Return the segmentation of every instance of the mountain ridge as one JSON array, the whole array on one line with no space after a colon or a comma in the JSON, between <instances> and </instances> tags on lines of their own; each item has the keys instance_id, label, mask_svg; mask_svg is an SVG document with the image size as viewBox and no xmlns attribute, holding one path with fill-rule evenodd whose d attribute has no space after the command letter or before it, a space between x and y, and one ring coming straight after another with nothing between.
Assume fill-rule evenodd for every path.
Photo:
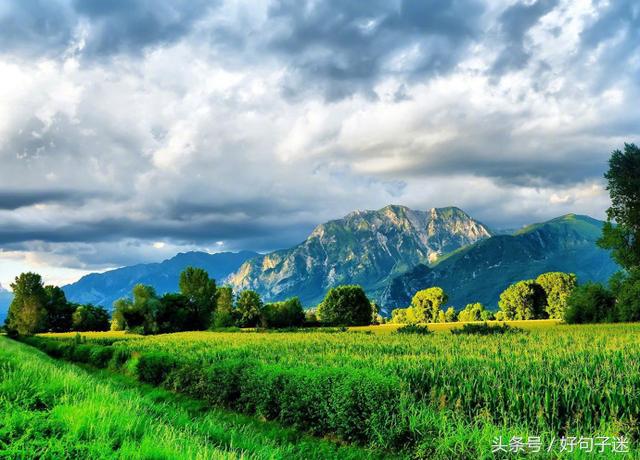
<instances>
[{"instance_id":1,"label":"mountain ridge","mask_svg":"<svg viewBox=\"0 0 640 460\"><path fill-rule=\"evenodd\" d=\"M246 262L228 278L229 284L237 290L250 289L257 290L267 301L278 300L297 294L306 305L318 303L329 288L341 284L359 284L369 290L384 283L390 275L402 273L419 263L433 261L442 255L460 247L491 236L490 229L457 207L433 208L426 211L413 210L403 205L388 205L378 210L358 210L316 226L304 241L292 247L262 255Z\"/></svg>"},{"instance_id":2,"label":"mountain ridge","mask_svg":"<svg viewBox=\"0 0 640 460\"><path fill-rule=\"evenodd\" d=\"M227 277L229 273L236 270L242 263L259 254L251 251L209 253L198 251L191 251L177 254L170 258L159 262L127 266L101 273L92 273L84 276L74 283L62 287L67 297L71 301L79 303L91 303L103 306L110 309L114 300L123 297L129 297L134 285L140 283L153 286L159 294L178 291L179 273L188 266L203 268L219 283Z\"/></svg>"},{"instance_id":3,"label":"mountain ridge","mask_svg":"<svg viewBox=\"0 0 640 460\"><path fill-rule=\"evenodd\" d=\"M448 294L452 305L461 310L468 303L479 301L496 310L499 294L510 284L521 279L534 278L541 273L549 271L563 271L577 273L580 282L593 281L606 281L618 268L607 251L597 247L596 242L600 235L603 222L586 215L567 214L547 221L526 226L511 235L497 235L448 254L430 266L422 264L390 280L388 284L375 295L387 311L407 306L416 290L436 285L443 287Z\"/></svg>"}]
</instances>

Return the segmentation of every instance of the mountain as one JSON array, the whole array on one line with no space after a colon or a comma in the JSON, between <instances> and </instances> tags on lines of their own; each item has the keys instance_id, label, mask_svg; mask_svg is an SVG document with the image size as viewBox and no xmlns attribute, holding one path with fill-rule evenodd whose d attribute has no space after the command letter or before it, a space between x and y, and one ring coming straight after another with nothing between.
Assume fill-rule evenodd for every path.
<instances>
[{"instance_id":1,"label":"mountain","mask_svg":"<svg viewBox=\"0 0 640 460\"><path fill-rule=\"evenodd\" d=\"M0 284L0 325L3 324L8 312L9 306L13 297L13 294L7 290Z\"/></svg>"},{"instance_id":2,"label":"mountain","mask_svg":"<svg viewBox=\"0 0 640 460\"><path fill-rule=\"evenodd\" d=\"M90 303L103 306L110 309L114 301L122 297L129 297L134 285L140 283L153 286L159 294L178 291L179 276L182 270L189 266L203 268L220 283L231 273L238 269L244 262L258 255L258 253L247 251L235 253L227 252L212 254L201 252L193 252L181 253L169 259L159 263L140 264L121 268L101 273L95 273L84 276L79 281L62 287L69 300L78 303Z\"/></svg>"},{"instance_id":3,"label":"mountain","mask_svg":"<svg viewBox=\"0 0 640 460\"><path fill-rule=\"evenodd\" d=\"M513 282L537 277L541 273L552 271L572 272L577 275L579 282L594 281L605 281L619 268L606 252L595 244L601 233L603 222L586 216L570 214L546 222L528 226L511 235L497 235L452 253L443 257L431 266L422 264L405 273L393 278L377 297L387 311L408 306L412 297L418 290L433 286L441 286L449 296L449 304L461 309L468 303L479 301L492 309L496 309L500 293Z\"/></svg>"},{"instance_id":4,"label":"mountain","mask_svg":"<svg viewBox=\"0 0 640 460\"><path fill-rule=\"evenodd\" d=\"M290 249L277 251L259 256L244 263L228 280L235 290L252 289L258 291L266 301L283 299L292 296L299 296L305 305L313 305L319 302L329 288L343 284L361 284L368 292L383 286L390 276L402 273L418 264L432 262L442 255L491 236L489 229L456 207L434 208L428 211L416 211L403 206L391 205L376 211L355 211L340 219L327 222L316 227L305 241Z\"/></svg>"}]
</instances>

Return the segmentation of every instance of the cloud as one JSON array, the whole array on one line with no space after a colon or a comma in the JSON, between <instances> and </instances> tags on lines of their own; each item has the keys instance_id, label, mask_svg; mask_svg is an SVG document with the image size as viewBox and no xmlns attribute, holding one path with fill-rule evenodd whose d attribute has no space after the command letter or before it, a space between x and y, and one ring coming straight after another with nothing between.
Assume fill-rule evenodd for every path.
<instances>
[{"instance_id":1,"label":"cloud","mask_svg":"<svg viewBox=\"0 0 640 460\"><path fill-rule=\"evenodd\" d=\"M162 258L181 250L278 249L302 241L315 225L355 210L400 203L417 208L456 205L493 226L515 226L573 211L602 217L608 200L601 181L609 151L640 137L638 34L638 11L633 2L592 2L585 0L491 1L376 1L367 3L267 0L257 2L59 1L45 2L3 2L0 13L0 249L58 268L98 269Z\"/></svg>"}]
</instances>

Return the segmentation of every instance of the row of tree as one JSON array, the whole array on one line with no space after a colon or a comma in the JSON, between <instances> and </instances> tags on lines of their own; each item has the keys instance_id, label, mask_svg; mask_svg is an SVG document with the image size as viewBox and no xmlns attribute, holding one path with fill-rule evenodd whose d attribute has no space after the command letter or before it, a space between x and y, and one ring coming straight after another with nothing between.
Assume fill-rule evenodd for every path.
<instances>
[{"instance_id":1,"label":"row of tree","mask_svg":"<svg viewBox=\"0 0 640 460\"><path fill-rule=\"evenodd\" d=\"M110 317L105 309L89 304L85 305L69 302L61 288L50 285L45 286L39 274L29 272L20 274L11 285L14 295L5 324L7 331L12 334L26 335L46 331L56 332L75 331L97 331L108 330Z\"/></svg>"},{"instance_id":2,"label":"row of tree","mask_svg":"<svg viewBox=\"0 0 640 460\"><path fill-rule=\"evenodd\" d=\"M56 286L45 286L40 275L33 273L24 273L17 277L13 284L14 298L10 306L5 326L9 333L23 335L46 332L123 330L143 334L152 334L218 328L241 327L284 328L324 325L367 325L379 318L376 305L371 303L360 286L341 286L331 289L315 312L305 312L303 305L297 297L278 302L264 303L257 292L250 290L241 291L236 297L229 286L217 287L215 281L201 268L188 267L179 276L179 292L158 295L152 286L140 284L134 286L131 298L123 298L114 302L112 317L104 308L68 302L62 289Z\"/></svg>"},{"instance_id":3,"label":"row of tree","mask_svg":"<svg viewBox=\"0 0 640 460\"><path fill-rule=\"evenodd\" d=\"M568 300L577 283L575 275L561 272L550 272L541 275L534 280L520 281L511 285L501 294L499 304L500 310L494 314L479 303L468 304L464 309L458 312L452 306L444 307L448 300L447 295L441 287L433 287L419 291L414 296L408 308L393 310L391 322L405 324L465 321L510 320L544 319L548 318L564 319Z\"/></svg>"}]
</instances>

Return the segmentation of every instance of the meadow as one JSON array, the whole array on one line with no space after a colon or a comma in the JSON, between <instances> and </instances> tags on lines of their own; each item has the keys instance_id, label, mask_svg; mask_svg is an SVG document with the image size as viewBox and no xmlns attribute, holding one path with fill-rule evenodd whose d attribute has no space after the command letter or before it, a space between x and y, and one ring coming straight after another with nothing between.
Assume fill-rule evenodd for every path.
<instances>
[{"instance_id":1,"label":"meadow","mask_svg":"<svg viewBox=\"0 0 640 460\"><path fill-rule=\"evenodd\" d=\"M282 332L192 332L143 337L119 333L49 334L24 339L55 357L106 368L216 407L275 421L280 425L345 444L369 448L371 452L398 454L411 458L494 458L492 451L496 438L540 438L543 445L558 443L561 437L626 437L630 442L630 454L607 451L601 455L617 458L637 457L640 368L640 324L568 326L552 321L519 323L520 332L497 335L452 334L444 328L427 335L394 333L397 326ZM572 452L553 450L553 457L591 458L577 449ZM505 458L519 455L505 452Z\"/></svg>"}]
</instances>

